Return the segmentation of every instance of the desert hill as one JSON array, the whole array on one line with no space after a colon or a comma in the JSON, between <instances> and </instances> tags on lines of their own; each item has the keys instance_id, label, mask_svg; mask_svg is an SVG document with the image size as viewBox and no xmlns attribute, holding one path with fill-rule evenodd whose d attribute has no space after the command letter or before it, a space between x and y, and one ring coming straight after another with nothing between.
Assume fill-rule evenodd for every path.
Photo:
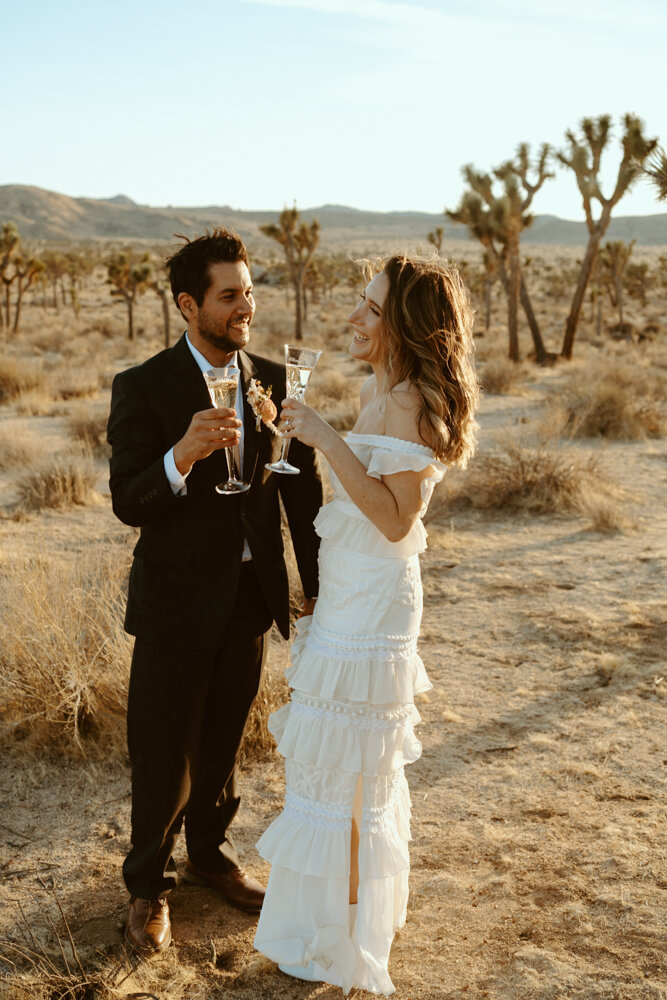
<instances>
[{"instance_id":1,"label":"desert hill","mask_svg":"<svg viewBox=\"0 0 667 1000\"><path fill-rule=\"evenodd\" d=\"M258 236L260 225L276 221L280 210L242 211L228 205L193 207L152 207L137 204L125 195L119 194L108 199L74 198L32 186L0 185L0 223L9 220L14 221L23 237L30 240L97 240L136 239L159 240L171 239L173 233L200 233L203 227L223 223L233 226L246 240ZM329 248L346 246L352 237L354 244L401 241L426 244L426 234L440 224L445 227L445 241L468 240L467 230L445 219L442 214L406 211L396 212L369 212L339 205L324 205L301 212L306 221L316 217L322 225L322 243ZM568 221L551 215L538 215L523 237L523 243L581 247L588 241L585 222ZM628 241L632 239L645 246L667 245L667 212L650 216L620 216L612 220L606 238Z\"/></svg>"}]
</instances>

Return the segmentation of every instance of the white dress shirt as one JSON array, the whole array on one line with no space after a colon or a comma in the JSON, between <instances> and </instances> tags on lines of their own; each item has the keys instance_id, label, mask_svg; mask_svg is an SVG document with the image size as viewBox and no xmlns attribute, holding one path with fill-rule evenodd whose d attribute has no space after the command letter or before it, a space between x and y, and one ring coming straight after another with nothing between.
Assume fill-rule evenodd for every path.
<instances>
[{"instance_id":1,"label":"white dress shirt","mask_svg":"<svg viewBox=\"0 0 667 1000\"><path fill-rule=\"evenodd\" d=\"M187 496L187 475L183 476L176 467L172 448L164 455L164 465L166 476L175 495L180 496ZM239 443L234 449L235 458L238 474L242 478L244 447L243 404L241 377L238 378L235 406L237 417L242 421ZM202 373L214 367L191 343L186 333L186 343ZM252 558L248 544L245 538L242 559L246 561ZM238 355L235 351L227 365L238 369Z\"/></svg>"}]
</instances>

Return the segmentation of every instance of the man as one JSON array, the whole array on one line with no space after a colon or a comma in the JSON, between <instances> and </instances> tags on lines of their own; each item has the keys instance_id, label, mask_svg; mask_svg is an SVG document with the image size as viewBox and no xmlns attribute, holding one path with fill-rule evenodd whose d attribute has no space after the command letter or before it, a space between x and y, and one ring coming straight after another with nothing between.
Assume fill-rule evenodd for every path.
<instances>
[{"instance_id":1,"label":"man","mask_svg":"<svg viewBox=\"0 0 667 1000\"><path fill-rule=\"evenodd\" d=\"M232 904L253 913L261 908L264 888L242 871L228 828L240 804L235 762L244 727L258 685L270 627L274 620L285 638L289 635L289 595L281 532L279 496L285 508L305 596L304 613L311 612L317 590L317 538L312 524L323 497L314 452L294 440L289 459L301 468L300 476L270 474L264 465L278 457L281 441L263 422L258 432L247 394L250 378L257 378L279 404L286 394L284 366L245 352L255 308L246 250L238 236L224 229L187 242L167 261L173 297L187 324L187 332L175 346L114 377L108 435L112 448L110 484L114 513L124 522L141 528L130 576L125 627L135 638L128 698L128 743L132 773L132 847L122 870L131 897L127 922L128 943L142 952L162 951L172 940L166 896L176 883L172 851L184 820L188 858L185 879L215 887ZM231 364L240 369L236 411L211 407L202 371ZM250 485L249 491L221 497L214 487L228 477L224 448L232 445L241 461L239 472Z\"/></svg>"}]
</instances>

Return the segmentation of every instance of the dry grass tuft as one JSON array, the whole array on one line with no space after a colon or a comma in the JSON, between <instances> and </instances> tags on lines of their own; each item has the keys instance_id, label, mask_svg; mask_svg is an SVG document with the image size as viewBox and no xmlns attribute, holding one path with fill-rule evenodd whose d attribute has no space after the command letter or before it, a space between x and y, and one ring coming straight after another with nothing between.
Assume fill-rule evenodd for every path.
<instances>
[{"instance_id":1,"label":"dry grass tuft","mask_svg":"<svg viewBox=\"0 0 667 1000\"><path fill-rule=\"evenodd\" d=\"M14 405L17 415L26 416L45 416L54 417L67 415L68 408L64 401L55 401L49 391L41 387L36 389L27 391L18 398Z\"/></svg>"},{"instance_id":2,"label":"dry grass tuft","mask_svg":"<svg viewBox=\"0 0 667 1000\"><path fill-rule=\"evenodd\" d=\"M11 472L21 467L30 465L41 458L44 452L44 447L42 441L22 425L17 423L0 425L0 472Z\"/></svg>"},{"instance_id":3,"label":"dry grass tuft","mask_svg":"<svg viewBox=\"0 0 667 1000\"><path fill-rule=\"evenodd\" d=\"M462 483L450 497L448 503L459 503L479 509L503 509L509 511L523 511L535 514L579 512L587 511L591 497L603 495L611 498L615 492L600 472L593 456L583 460L568 451L547 446L535 447L517 445L506 447L504 452L479 456L471 466Z\"/></svg>"},{"instance_id":4,"label":"dry grass tuft","mask_svg":"<svg viewBox=\"0 0 667 1000\"><path fill-rule=\"evenodd\" d=\"M341 372L333 370L317 372L317 377L308 393L307 402L333 427L341 433L352 428L357 418L359 407L359 391L361 383L366 376L345 377Z\"/></svg>"},{"instance_id":5,"label":"dry grass tuft","mask_svg":"<svg viewBox=\"0 0 667 1000\"><path fill-rule=\"evenodd\" d=\"M82 410L72 414L69 421L69 426L72 436L94 455L100 457L108 457L110 450L106 438L107 417L105 413L92 413L87 410Z\"/></svg>"},{"instance_id":6,"label":"dry grass tuft","mask_svg":"<svg viewBox=\"0 0 667 1000\"><path fill-rule=\"evenodd\" d=\"M124 714L132 639L123 632L124 588L130 554L115 546L87 559L83 565L69 566L51 562L33 560L5 566L0 585L0 730L5 738L21 738L34 749L46 746L83 751L86 737L95 737L102 744L125 733L118 716Z\"/></svg>"},{"instance_id":7,"label":"dry grass tuft","mask_svg":"<svg viewBox=\"0 0 667 1000\"><path fill-rule=\"evenodd\" d=\"M602 534L611 534L629 532L633 527L633 523L627 515L624 505L618 503L614 498L607 496L592 496L584 506L585 511L590 517L589 530Z\"/></svg>"},{"instance_id":8,"label":"dry grass tuft","mask_svg":"<svg viewBox=\"0 0 667 1000\"><path fill-rule=\"evenodd\" d=\"M99 391L99 377L97 372L85 367L83 369L73 370L69 368L51 375L51 387L54 398L65 400L94 396Z\"/></svg>"},{"instance_id":9,"label":"dry grass tuft","mask_svg":"<svg viewBox=\"0 0 667 1000\"><path fill-rule=\"evenodd\" d=\"M269 716L288 701L289 688L284 673L284 663L279 661L275 647L271 656L264 668L258 693L252 707L246 726L240 752L240 764L245 768L255 762L270 759L275 753L275 742L268 729Z\"/></svg>"},{"instance_id":10,"label":"dry grass tuft","mask_svg":"<svg viewBox=\"0 0 667 1000\"><path fill-rule=\"evenodd\" d=\"M26 392L42 388L45 383L45 376L40 364L18 360L14 358L0 358L0 403L11 402Z\"/></svg>"},{"instance_id":11,"label":"dry grass tuft","mask_svg":"<svg viewBox=\"0 0 667 1000\"><path fill-rule=\"evenodd\" d=\"M617 364L608 367L598 376L582 375L574 379L555 406L557 420L561 425L563 434L575 438L602 437L613 440L638 440L663 436L665 427L664 385L654 372L636 364Z\"/></svg>"},{"instance_id":12,"label":"dry grass tuft","mask_svg":"<svg viewBox=\"0 0 667 1000\"><path fill-rule=\"evenodd\" d=\"M48 912L44 910L53 946L49 947L42 939L44 935L39 927L32 927L20 906L19 934L0 940L0 963L11 970L11 992L5 992L0 981L0 996L13 1000L101 1000L111 996L111 980L99 970L85 969L75 943L69 923L54 891L54 896L59 913L61 926L57 925Z\"/></svg>"},{"instance_id":13,"label":"dry grass tuft","mask_svg":"<svg viewBox=\"0 0 667 1000\"><path fill-rule=\"evenodd\" d=\"M481 366L480 380L483 391L488 394L509 394L515 392L520 384L525 378L527 373L525 367L519 363L513 362L506 357L491 357Z\"/></svg>"},{"instance_id":14,"label":"dry grass tuft","mask_svg":"<svg viewBox=\"0 0 667 1000\"><path fill-rule=\"evenodd\" d=\"M96 496L94 487L98 477L90 454L82 453L72 453L53 457L22 475L17 483L19 506L28 511L37 511L45 509L59 509L79 505L84 505Z\"/></svg>"}]
</instances>

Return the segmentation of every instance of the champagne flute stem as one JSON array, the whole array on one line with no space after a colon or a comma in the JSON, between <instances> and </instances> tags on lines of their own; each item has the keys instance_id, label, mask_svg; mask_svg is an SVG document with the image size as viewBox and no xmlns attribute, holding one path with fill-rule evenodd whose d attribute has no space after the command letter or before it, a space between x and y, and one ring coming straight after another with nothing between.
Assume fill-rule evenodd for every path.
<instances>
[{"instance_id":1,"label":"champagne flute stem","mask_svg":"<svg viewBox=\"0 0 667 1000\"><path fill-rule=\"evenodd\" d=\"M229 481L236 481L236 475L233 458L233 453L232 448L226 447L225 452L228 470L228 475Z\"/></svg>"},{"instance_id":2,"label":"champagne flute stem","mask_svg":"<svg viewBox=\"0 0 667 1000\"><path fill-rule=\"evenodd\" d=\"M286 461L289 450L291 439L287 438L283 439L282 447L281 460L282 462Z\"/></svg>"}]
</instances>

